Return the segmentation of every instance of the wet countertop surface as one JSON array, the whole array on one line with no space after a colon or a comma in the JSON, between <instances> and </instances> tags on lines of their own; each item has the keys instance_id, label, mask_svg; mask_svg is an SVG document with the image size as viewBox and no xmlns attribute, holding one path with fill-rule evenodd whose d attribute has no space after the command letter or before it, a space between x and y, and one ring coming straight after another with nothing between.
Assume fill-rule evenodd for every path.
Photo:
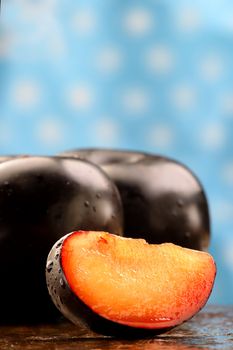
<instances>
[{"instance_id":1,"label":"wet countertop surface","mask_svg":"<svg viewBox=\"0 0 233 350\"><path fill-rule=\"evenodd\" d=\"M152 350L177 349L181 350L190 349L233 349L233 306L207 306L191 320L176 328L158 336L148 339L115 339L94 334L64 321L57 324L49 324L29 326L13 326L9 325L5 326L0 326L0 350L10 349L37 350L43 349L52 350L80 350L101 350L99 349L123 350L129 349L136 350Z\"/></svg>"}]
</instances>

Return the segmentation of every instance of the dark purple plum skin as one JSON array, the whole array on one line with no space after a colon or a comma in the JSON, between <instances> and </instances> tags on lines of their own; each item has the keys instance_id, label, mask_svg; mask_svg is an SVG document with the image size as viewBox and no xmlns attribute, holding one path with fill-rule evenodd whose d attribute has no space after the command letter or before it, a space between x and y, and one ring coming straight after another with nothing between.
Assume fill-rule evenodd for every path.
<instances>
[{"instance_id":1,"label":"dark purple plum skin","mask_svg":"<svg viewBox=\"0 0 233 350\"><path fill-rule=\"evenodd\" d=\"M122 235L122 207L119 193L116 187L103 171L94 165L85 161L44 157L30 157L11 160L0 164L0 274L2 283L0 291L0 323L49 321L58 314L49 297L47 291L44 270L47 256L52 245L61 237L68 232L79 229L88 230L105 230Z\"/></svg>"},{"instance_id":2,"label":"dark purple plum skin","mask_svg":"<svg viewBox=\"0 0 233 350\"><path fill-rule=\"evenodd\" d=\"M71 289L64 274L61 261L61 252L63 244L66 238L73 234L71 233L63 237L55 243L50 252L47 259L46 270L46 278L49 294L53 302L59 311L69 320L76 325L86 329L88 334L90 330L94 333L125 338L136 338L147 337L163 333L175 327L159 329L141 329L119 324L104 318L93 311L83 302L75 294Z\"/></svg>"},{"instance_id":3,"label":"dark purple plum skin","mask_svg":"<svg viewBox=\"0 0 233 350\"><path fill-rule=\"evenodd\" d=\"M78 149L71 151L64 152L59 156L64 157L79 158L88 160L96 164L103 169L110 178L115 182L121 195L124 211L124 235L128 237L139 238L145 238L147 242L156 244L166 242L170 242L185 247L198 250L207 250L210 239L210 219L207 199L202 185L196 176L184 165L172 159L147 153L117 150L101 149Z\"/></svg>"}]
</instances>

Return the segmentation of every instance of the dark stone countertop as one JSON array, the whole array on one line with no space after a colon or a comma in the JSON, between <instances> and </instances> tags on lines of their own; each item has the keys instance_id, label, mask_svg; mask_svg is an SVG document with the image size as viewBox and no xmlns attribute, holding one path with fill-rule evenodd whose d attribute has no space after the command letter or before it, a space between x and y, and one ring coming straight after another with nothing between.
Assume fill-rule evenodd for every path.
<instances>
[{"instance_id":1,"label":"dark stone countertop","mask_svg":"<svg viewBox=\"0 0 233 350\"><path fill-rule=\"evenodd\" d=\"M105 350L109 349L114 350L158 350L171 349L175 350L198 349L233 349L233 306L207 306L192 319L168 332L149 339L126 340L122 339L115 339L88 333L83 329L81 329L65 321L58 324L48 324L33 326L0 326L0 350L6 350L12 349L16 350L20 349L25 350L40 350L44 349L49 350Z\"/></svg>"}]
</instances>

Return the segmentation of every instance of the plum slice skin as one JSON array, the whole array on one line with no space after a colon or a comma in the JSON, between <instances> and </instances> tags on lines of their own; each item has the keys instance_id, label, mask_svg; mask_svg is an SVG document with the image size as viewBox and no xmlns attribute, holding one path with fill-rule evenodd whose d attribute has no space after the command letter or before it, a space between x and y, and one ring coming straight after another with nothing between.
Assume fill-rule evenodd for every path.
<instances>
[{"instance_id":1,"label":"plum slice skin","mask_svg":"<svg viewBox=\"0 0 233 350\"><path fill-rule=\"evenodd\" d=\"M175 246L173 244L149 245L143 240L139 240L124 238L115 238L115 236L103 232L95 233L91 232L87 237L92 237L92 239L96 240L98 248L91 247L92 251L100 255L105 255L104 259L106 260L106 252L108 253L112 250L108 248L109 242L123 242L123 246L125 241L137 243L139 250L146 247L146 249L152 246L157 247L163 247L169 250L174 249L186 254L193 256L202 256L206 258L206 262L203 258L203 264L209 265L210 275L207 281L199 276L202 287L199 294L191 293L188 299L191 299L191 305L181 305L187 302L187 296L179 296L175 301L177 305L174 307L178 310L174 312L163 315L159 314L159 316L154 315L152 309L152 319L144 316L138 317L132 320L132 316L127 318L121 317L127 312L119 310L118 318L116 316L117 312L112 316L108 313L104 312L99 309L91 302L86 299L76 288L77 280L74 283L70 277L70 272L73 267L68 264L74 265L67 256L67 252L72 255L72 247L75 235L77 238L77 243L85 232L81 232L74 232L67 236L63 242L61 249L60 263L67 283L74 295L78 298L94 312L106 319L131 327L137 328L158 329L173 327L190 318L204 306L210 294L212 289L216 271L214 262L212 258L209 254ZM174 274L171 275L169 283L174 283ZM95 286L92 286L92 291L89 293L95 293ZM182 308L186 311L188 307L190 308L189 312L184 312L184 310L182 315ZM79 274L77 270L73 275L78 276ZM196 289L198 289L198 279L197 277ZM106 282L102 289L106 290ZM84 288L84 295L86 292L86 285ZM188 293L188 290L184 290L184 293ZM84 238L85 239L88 243L89 239ZM81 256L83 260L86 256ZM208 273L204 276L208 278ZM93 265L98 266L97 262ZM191 279L192 280L194 275L192 274ZM201 275L201 271L200 269L199 275ZM129 297L127 301L131 301ZM80 248L85 250L85 247ZM129 294L132 293L132 288ZM91 260L93 257L89 256ZM69 247L69 242L71 243Z\"/></svg>"}]
</instances>

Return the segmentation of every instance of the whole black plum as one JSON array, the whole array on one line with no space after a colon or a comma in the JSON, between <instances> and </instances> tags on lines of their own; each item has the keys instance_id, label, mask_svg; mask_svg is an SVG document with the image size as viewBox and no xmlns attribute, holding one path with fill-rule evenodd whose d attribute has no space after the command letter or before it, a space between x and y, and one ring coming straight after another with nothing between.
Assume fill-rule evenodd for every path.
<instances>
[{"instance_id":1,"label":"whole black plum","mask_svg":"<svg viewBox=\"0 0 233 350\"><path fill-rule=\"evenodd\" d=\"M104 149L78 149L65 152L59 155L62 157L71 157L85 159L94 163L101 167L110 178L114 181L118 188L121 195L124 211L124 235L128 237L139 238L144 238L150 243L157 243L170 242L188 248L200 250L207 250L210 239L210 220L207 199L203 188L197 177L184 165L172 159L147 153L139 152Z\"/></svg>"},{"instance_id":2,"label":"whole black plum","mask_svg":"<svg viewBox=\"0 0 233 350\"><path fill-rule=\"evenodd\" d=\"M122 209L120 196L116 187L103 171L93 164L81 160L61 159L49 157L29 157L10 160L0 164L0 274L2 283L0 290L0 322L12 322L49 320L56 316L55 309L51 302L47 292L44 267L48 253L54 242L65 234L75 229L90 230L105 230L120 235L122 234Z\"/></svg>"}]
</instances>

